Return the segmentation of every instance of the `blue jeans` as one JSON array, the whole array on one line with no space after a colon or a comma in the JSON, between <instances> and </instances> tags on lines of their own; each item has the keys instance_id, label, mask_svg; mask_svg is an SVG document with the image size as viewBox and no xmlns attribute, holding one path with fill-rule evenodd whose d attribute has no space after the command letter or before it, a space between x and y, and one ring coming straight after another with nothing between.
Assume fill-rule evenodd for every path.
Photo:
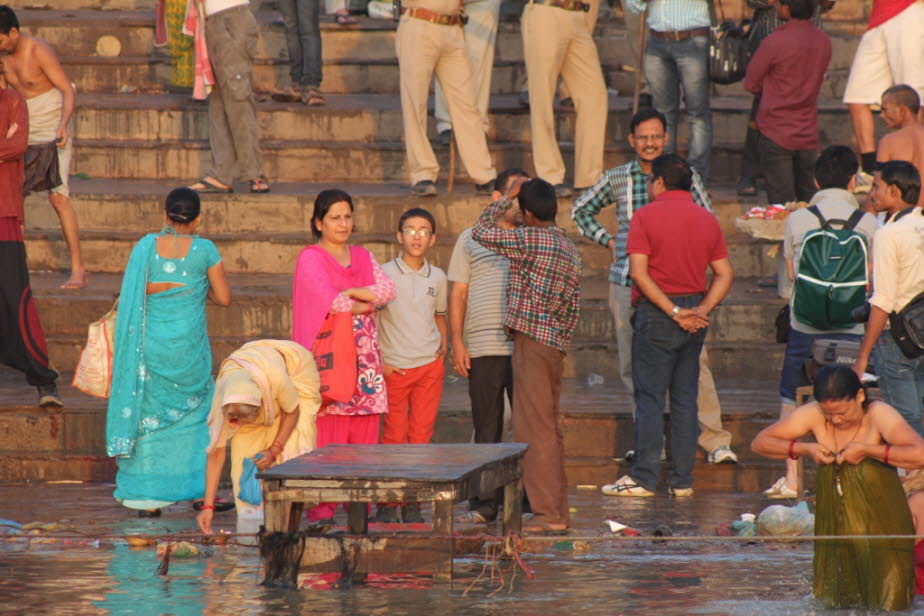
<instances>
[{"instance_id":1,"label":"blue jeans","mask_svg":"<svg viewBox=\"0 0 924 616\"><path fill-rule=\"evenodd\" d=\"M796 392L802 381L802 369L805 361L812 357L812 343L817 339L846 340L860 341L862 337L854 334L833 333L813 334L799 332L794 329L790 329L789 338L785 350L780 380L779 391L781 402L785 404L795 404Z\"/></svg>"},{"instance_id":2,"label":"blue jeans","mask_svg":"<svg viewBox=\"0 0 924 616\"><path fill-rule=\"evenodd\" d=\"M632 364L635 410L635 454L629 474L635 482L653 492L660 476L660 458L663 442L663 417L667 393L670 392L670 417L672 473L669 484L675 488L689 488L693 482L692 473L699 432L697 410L699 359L706 332L705 328L692 335L679 327L676 322L647 300L641 300L633 316ZM695 307L702 300L702 294L672 298L675 304L683 308Z\"/></svg>"},{"instance_id":3,"label":"blue jeans","mask_svg":"<svg viewBox=\"0 0 924 616\"><path fill-rule=\"evenodd\" d=\"M712 117L710 105L710 84L708 70L708 37L698 36L679 41L671 41L649 36L644 62L644 73L652 94L655 109L666 115L669 138L666 151L672 152L676 150L677 122L680 99L679 89L682 83L685 104L690 127L690 137L688 159L690 164L708 185L711 150L713 136Z\"/></svg>"},{"instance_id":4,"label":"blue jeans","mask_svg":"<svg viewBox=\"0 0 924 616\"><path fill-rule=\"evenodd\" d=\"M922 423L922 398L924 398L924 356L913 359L906 358L894 341L890 331L885 330L881 334L873 350L872 357L875 367L882 399L897 410L913 429L923 436Z\"/></svg>"},{"instance_id":5,"label":"blue jeans","mask_svg":"<svg viewBox=\"0 0 924 616\"><path fill-rule=\"evenodd\" d=\"M316 88L320 86L322 79L322 46L319 28L319 8L320 0L277 0L277 7L283 17L286 31L286 38L290 67L290 72L293 85Z\"/></svg>"}]
</instances>

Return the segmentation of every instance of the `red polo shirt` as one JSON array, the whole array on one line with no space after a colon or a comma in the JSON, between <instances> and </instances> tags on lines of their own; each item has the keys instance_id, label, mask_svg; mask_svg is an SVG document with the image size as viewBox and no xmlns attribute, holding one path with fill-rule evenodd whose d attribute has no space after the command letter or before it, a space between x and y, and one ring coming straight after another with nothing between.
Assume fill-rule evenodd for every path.
<instances>
[{"instance_id":1,"label":"red polo shirt","mask_svg":"<svg viewBox=\"0 0 924 616\"><path fill-rule=\"evenodd\" d=\"M672 190L661 194L649 204L635 212L630 225L627 246L627 254L648 254L648 273L662 291L670 295L687 295L705 292L707 287L706 270L710 263L728 256L727 248L722 232L714 215L694 202L688 191ZM632 305L637 304L642 294L633 284L632 293Z\"/></svg>"},{"instance_id":2,"label":"red polo shirt","mask_svg":"<svg viewBox=\"0 0 924 616\"><path fill-rule=\"evenodd\" d=\"M782 25L761 43L748 65L744 85L747 90L761 97L757 117L757 127L763 135L781 147L791 151L814 150L819 147L817 99L832 52L831 40L808 20L790 20Z\"/></svg>"}]
</instances>

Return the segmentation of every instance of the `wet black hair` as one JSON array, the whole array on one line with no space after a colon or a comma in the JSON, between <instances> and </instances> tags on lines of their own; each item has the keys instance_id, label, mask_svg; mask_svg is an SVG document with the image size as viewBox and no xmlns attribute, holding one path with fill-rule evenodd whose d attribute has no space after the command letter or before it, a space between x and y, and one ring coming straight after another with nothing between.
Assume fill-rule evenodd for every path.
<instances>
[{"instance_id":1,"label":"wet black hair","mask_svg":"<svg viewBox=\"0 0 924 616\"><path fill-rule=\"evenodd\" d=\"M507 189L511 180L518 177L529 178L529 174L524 170L519 168L511 168L503 171L498 174L494 181L493 190L503 194Z\"/></svg>"},{"instance_id":2,"label":"wet black hair","mask_svg":"<svg viewBox=\"0 0 924 616\"><path fill-rule=\"evenodd\" d=\"M431 226L431 230L435 235L436 231L436 223L432 214L426 209L415 207L404 212L400 217L398 223L398 232L402 232L405 222L410 218L417 217L422 218L429 222Z\"/></svg>"},{"instance_id":3,"label":"wet black hair","mask_svg":"<svg viewBox=\"0 0 924 616\"><path fill-rule=\"evenodd\" d=\"M349 194L342 190L338 189L328 189L320 192L315 199L310 225L312 234L315 238L320 238L321 234L316 225L316 221L322 221L332 206L337 203L342 202L346 202L349 206L351 212L354 211L354 205L352 199Z\"/></svg>"},{"instance_id":4,"label":"wet black hair","mask_svg":"<svg viewBox=\"0 0 924 616\"><path fill-rule=\"evenodd\" d=\"M192 222L199 217L201 209L201 202L198 192L190 188L182 187L174 189L167 195L165 203L165 210L167 217L170 221L183 224Z\"/></svg>"},{"instance_id":5,"label":"wet black hair","mask_svg":"<svg viewBox=\"0 0 924 616\"><path fill-rule=\"evenodd\" d=\"M7 35L13 29L20 29L20 25L17 17L14 11L8 5L0 5L0 34Z\"/></svg>"},{"instance_id":6,"label":"wet black hair","mask_svg":"<svg viewBox=\"0 0 924 616\"><path fill-rule=\"evenodd\" d=\"M519 205L523 212L530 212L540 221L547 222L555 220L557 213L557 197L553 186L540 178L535 178L526 182L521 186L518 198Z\"/></svg>"},{"instance_id":7,"label":"wet black hair","mask_svg":"<svg viewBox=\"0 0 924 616\"><path fill-rule=\"evenodd\" d=\"M912 205L917 203L920 195L921 187L921 178L917 169L911 162L899 160L893 160L879 164L877 169L883 182L888 185L895 186L899 189L902 201L907 204Z\"/></svg>"},{"instance_id":8,"label":"wet black hair","mask_svg":"<svg viewBox=\"0 0 924 616\"><path fill-rule=\"evenodd\" d=\"M635 113L630 120L629 133L634 134L636 128L642 123L652 119L656 119L660 121L664 130L667 130L667 120L665 115L653 108L644 108Z\"/></svg>"},{"instance_id":9,"label":"wet black hair","mask_svg":"<svg viewBox=\"0 0 924 616\"><path fill-rule=\"evenodd\" d=\"M889 98L896 103L909 109L910 113L917 114L921 105L920 97L915 89L906 84L899 84L886 89L883 93L882 98Z\"/></svg>"},{"instance_id":10,"label":"wet black hair","mask_svg":"<svg viewBox=\"0 0 924 616\"><path fill-rule=\"evenodd\" d=\"M801 20L809 20L814 16L816 8L817 0L780 0L782 5L789 6L791 18Z\"/></svg>"},{"instance_id":11,"label":"wet black hair","mask_svg":"<svg viewBox=\"0 0 924 616\"><path fill-rule=\"evenodd\" d=\"M835 188L846 189L852 177L856 174L859 167L856 155L851 148L843 145L833 145L826 148L820 155L815 163L814 172L815 179L821 189Z\"/></svg>"},{"instance_id":12,"label":"wet black hair","mask_svg":"<svg viewBox=\"0 0 924 616\"><path fill-rule=\"evenodd\" d=\"M692 170L688 162L682 157L673 153L660 155L652 161L652 178L663 178L666 190L682 190L687 191L691 190L693 181Z\"/></svg>"},{"instance_id":13,"label":"wet black hair","mask_svg":"<svg viewBox=\"0 0 924 616\"><path fill-rule=\"evenodd\" d=\"M866 391L859 378L851 367L840 365L836 366L825 366L816 373L813 389L813 395L816 401L821 402L844 400L855 400L860 390Z\"/></svg>"}]
</instances>

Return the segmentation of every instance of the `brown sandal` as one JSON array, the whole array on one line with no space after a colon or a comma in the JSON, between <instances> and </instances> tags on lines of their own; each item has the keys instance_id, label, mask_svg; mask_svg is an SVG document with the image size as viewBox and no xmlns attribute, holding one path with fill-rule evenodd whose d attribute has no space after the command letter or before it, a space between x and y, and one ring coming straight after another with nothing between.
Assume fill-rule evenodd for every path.
<instances>
[{"instance_id":1,"label":"brown sandal","mask_svg":"<svg viewBox=\"0 0 924 616\"><path fill-rule=\"evenodd\" d=\"M266 178L263 176L250 180L250 193L266 193L270 192L270 187Z\"/></svg>"},{"instance_id":2,"label":"brown sandal","mask_svg":"<svg viewBox=\"0 0 924 616\"><path fill-rule=\"evenodd\" d=\"M301 92L301 101L308 106L322 106L326 104L325 99L319 90L315 88L309 88Z\"/></svg>"}]
</instances>

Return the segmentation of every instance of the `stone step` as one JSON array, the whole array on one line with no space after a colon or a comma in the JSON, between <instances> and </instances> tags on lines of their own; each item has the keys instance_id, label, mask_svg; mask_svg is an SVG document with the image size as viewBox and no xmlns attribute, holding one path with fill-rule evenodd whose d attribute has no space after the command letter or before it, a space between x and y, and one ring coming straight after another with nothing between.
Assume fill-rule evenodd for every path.
<instances>
[{"instance_id":1,"label":"stone step","mask_svg":"<svg viewBox=\"0 0 924 616\"><path fill-rule=\"evenodd\" d=\"M204 234L213 240L223 255L225 270L230 273L259 274L292 274L300 250L310 242L307 231L293 233L255 232L242 236L238 234ZM81 248L84 261L92 271L121 272L132 248L141 235L134 233L104 231L81 231ZM68 252L60 230L30 231L26 236L29 266L32 271L60 271L69 267ZM775 271L775 261L770 258L763 246L742 235L728 237L729 259L741 277L754 277L770 275ZM607 252L586 238L571 237L581 252L586 275L602 277L608 271L610 260ZM353 242L366 246L381 261L392 259L400 253L393 234L389 233L353 233ZM431 253L434 264L448 264L453 244L447 239L437 242Z\"/></svg>"},{"instance_id":2,"label":"stone step","mask_svg":"<svg viewBox=\"0 0 924 616\"><path fill-rule=\"evenodd\" d=\"M79 480L112 481L115 469L114 461L105 457L105 402L85 395L67 386L71 375L62 378L61 391L67 406L63 409L49 411L25 404L21 398L33 395L31 388L20 386L15 373L4 370L0 412L0 481L51 480ZM599 484L609 482L625 470L620 458L632 445L631 402L623 389L613 385L587 387L573 380L566 380L563 387L561 424L565 439L566 462L569 484ZM755 457L746 446L756 433L776 418L776 401L771 380L750 380L719 383L724 427L732 433L732 444L741 462L737 465L707 465L699 452L695 473L698 490L758 490L773 482L781 464ZM465 381L446 382L434 442L466 442L471 437L471 419Z\"/></svg>"},{"instance_id":3,"label":"stone step","mask_svg":"<svg viewBox=\"0 0 924 616\"><path fill-rule=\"evenodd\" d=\"M120 11L143 11L150 12L154 10L157 0L10 0L6 3L19 14L20 10L24 11L35 10L58 10L62 11L85 10L96 10L109 12Z\"/></svg>"},{"instance_id":4,"label":"stone step","mask_svg":"<svg viewBox=\"0 0 924 616\"><path fill-rule=\"evenodd\" d=\"M235 234L258 232L290 233L302 229L308 230L315 195L322 190L331 187L329 183L280 183L273 183L272 192L267 194L251 194L245 190L231 194L203 194L204 233ZM441 192L435 197L424 199L410 197L406 186L399 184L342 183L338 185L352 196L355 207L354 219L357 231L386 233L397 229L397 223L404 210L420 204L433 214L436 222L438 241L454 242L457 234L473 224L491 198L474 194L469 186L460 186L451 194L440 185ZM81 230L147 233L163 224L164 198L172 187L182 185L181 179L158 182L93 180L73 177L70 183L72 202L79 218ZM713 209L724 232L728 235L736 234L735 218L757 203L756 199L738 197L732 188L713 184L712 189ZM26 200L26 228L31 231L50 231L60 227L57 217L44 195L32 194ZM576 236L577 230L569 215L572 199L560 199L558 224ZM615 225L611 209L600 213L600 220L607 228Z\"/></svg>"},{"instance_id":5,"label":"stone step","mask_svg":"<svg viewBox=\"0 0 924 616\"><path fill-rule=\"evenodd\" d=\"M234 298L230 307L220 307L209 304L207 310L210 331L216 335L229 335L253 338L287 338L291 330L291 275L235 275L228 277ZM94 273L88 288L76 291L59 289L60 274L36 273L30 278L44 329L56 335L85 336L88 324L108 311L119 292L122 278L120 273L107 274ZM773 320L782 303L771 290L758 288L754 279L738 278L729 295L714 313L709 330L709 342L771 342L773 338ZM608 305L608 284L604 279L586 278L583 283L580 316L574 338L583 341L614 341L613 318Z\"/></svg>"},{"instance_id":6,"label":"stone step","mask_svg":"<svg viewBox=\"0 0 924 616\"><path fill-rule=\"evenodd\" d=\"M311 141L368 143L403 141L404 133L399 98L393 95L347 94L328 96L326 107L308 109L300 103L261 102L257 105L261 140L284 141L294 136ZM180 95L158 94L127 94L113 95L96 93L78 95L75 136L79 140L114 140L125 142L140 140L208 140L207 105ZM490 103L488 139L497 143L530 143L531 137L529 109L521 107L515 95L494 95ZM743 143L751 104L751 97L716 97L712 100L714 140L719 143ZM819 124L822 143L851 143L852 136L845 105L839 100L827 99L819 103ZM611 96L606 128L607 142L626 143L632 102L630 97ZM572 108L559 108L556 114L556 133L561 141L573 142L575 115ZM682 144L688 140L688 127L684 118L681 123L679 137ZM431 115L429 133L435 136L435 121Z\"/></svg>"},{"instance_id":7,"label":"stone step","mask_svg":"<svg viewBox=\"0 0 924 616\"><path fill-rule=\"evenodd\" d=\"M265 140L261 141L264 171L272 181L301 182L350 182L360 178L369 182L384 182L406 181L404 143L397 141L372 143L316 141L299 139L279 140ZM162 180L172 178L195 178L201 176L210 163L210 153L207 141L173 139L124 141L109 139L75 139L72 173L81 173L94 178L119 179ZM715 143L712 149L712 182L732 182L738 178L742 145L738 142L729 144ZM489 148L495 168L523 167L528 171L533 170L531 145L527 143L491 143ZM604 169L625 163L632 154L628 144L607 144L604 155ZM449 165L448 146L434 149L445 180ZM574 148L572 143L560 142L560 150L569 170L572 166ZM459 160L456 173L462 184L466 175ZM472 190L466 186L460 186L457 190Z\"/></svg>"},{"instance_id":8,"label":"stone step","mask_svg":"<svg viewBox=\"0 0 924 616\"><path fill-rule=\"evenodd\" d=\"M140 61L153 51L153 12L123 12L82 11L26 11L20 19L36 35L54 44L80 91L111 92L131 88L141 91L157 91L167 77L164 62L169 62L168 54L160 49L149 67ZM322 22L323 60L325 64L323 89L330 93L367 92L397 93L397 65L394 52L394 23L388 20L363 19L356 28L339 27L326 16ZM257 16L263 31L254 79L256 90L265 91L289 86L288 63L284 32L279 15L274 11L258 11ZM621 69L636 64L621 21L605 13L601 18L595 37L608 86L624 93L633 88L633 76ZM524 87L523 53L518 21L512 20L500 25L492 87L496 93L515 93ZM864 20L848 19L826 19L825 26L835 45L833 57L822 92L824 96L842 96L846 76ZM102 33L114 36L122 43L121 56L126 62L116 70L110 62L104 69L94 60L96 41ZM743 93L741 86L716 87L717 94ZM79 36L70 35L77 28Z\"/></svg>"}]
</instances>

